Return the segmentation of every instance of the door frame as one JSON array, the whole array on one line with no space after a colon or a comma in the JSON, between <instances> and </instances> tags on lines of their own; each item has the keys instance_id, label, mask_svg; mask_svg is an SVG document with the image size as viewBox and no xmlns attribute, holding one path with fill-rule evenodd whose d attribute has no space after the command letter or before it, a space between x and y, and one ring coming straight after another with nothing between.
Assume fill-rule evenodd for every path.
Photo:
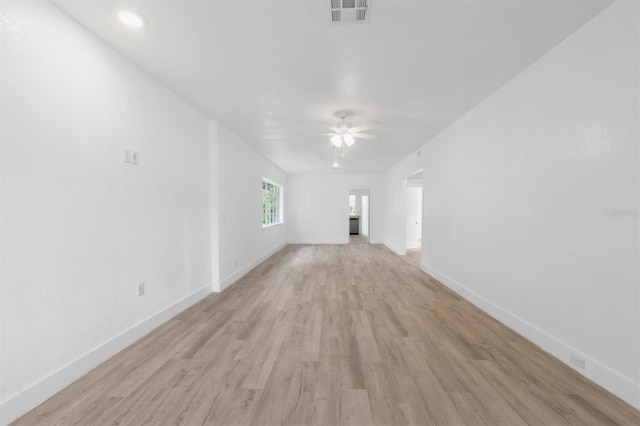
<instances>
[{"instance_id":1,"label":"door frame","mask_svg":"<svg viewBox=\"0 0 640 426\"><path fill-rule=\"evenodd\" d=\"M407 207L408 201L407 191L409 179L419 174L423 182L422 207L421 205L422 215L422 224L421 241L423 240L424 226L424 205L425 201L424 196L424 168L421 167L410 173L402 180L401 189L401 201L402 221L400 246L402 255L406 255L407 247L407 231L408 209Z\"/></svg>"},{"instance_id":2,"label":"door frame","mask_svg":"<svg viewBox=\"0 0 640 426\"><path fill-rule=\"evenodd\" d=\"M354 187L348 189L347 194L347 204L348 202L348 197L352 191L368 191L368 225L367 244L371 244L372 215L373 193L372 187ZM347 243L349 242L347 239ZM356 203L357 205L357 200Z\"/></svg>"}]
</instances>

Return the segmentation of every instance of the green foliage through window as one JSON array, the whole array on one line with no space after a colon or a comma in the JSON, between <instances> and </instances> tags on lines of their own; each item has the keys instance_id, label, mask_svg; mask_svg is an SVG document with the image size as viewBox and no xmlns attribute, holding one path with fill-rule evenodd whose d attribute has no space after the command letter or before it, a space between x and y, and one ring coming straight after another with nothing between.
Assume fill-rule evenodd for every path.
<instances>
[{"instance_id":1,"label":"green foliage through window","mask_svg":"<svg viewBox=\"0 0 640 426\"><path fill-rule=\"evenodd\" d=\"M282 190L281 186L269 181L263 179L262 184L262 222L263 226L266 226L274 224L282 223Z\"/></svg>"}]
</instances>

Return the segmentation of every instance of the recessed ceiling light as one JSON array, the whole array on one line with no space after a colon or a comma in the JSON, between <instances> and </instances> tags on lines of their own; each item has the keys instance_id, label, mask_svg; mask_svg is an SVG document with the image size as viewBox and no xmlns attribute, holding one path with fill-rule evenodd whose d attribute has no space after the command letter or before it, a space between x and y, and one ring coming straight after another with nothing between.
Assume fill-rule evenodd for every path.
<instances>
[{"instance_id":1,"label":"recessed ceiling light","mask_svg":"<svg viewBox=\"0 0 640 426\"><path fill-rule=\"evenodd\" d=\"M144 16L136 12L130 11L120 11L118 14L119 19L124 23L130 27L139 28L145 25L147 21Z\"/></svg>"}]
</instances>

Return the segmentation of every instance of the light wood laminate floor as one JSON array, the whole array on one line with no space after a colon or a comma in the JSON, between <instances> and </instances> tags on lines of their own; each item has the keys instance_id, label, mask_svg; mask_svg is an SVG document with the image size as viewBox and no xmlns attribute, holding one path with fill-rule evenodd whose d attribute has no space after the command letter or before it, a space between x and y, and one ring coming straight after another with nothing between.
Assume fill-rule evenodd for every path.
<instances>
[{"instance_id":1,"label":"light wood laminate floor","mask_svg":"<svg viewBox=\"0 0 640 426\"><path fill-rule=\"evenodd\" d=\"M369 243L368 238L367 236L360 234L356 234L358 235L350 235L349 238L349 244L367 244Z\"/></svg>"},{"instance_id":2,"label":"light wood laminate floor","mask_svg":"<svg viewBox=\"0 0 640 426\"><path fill-rule=\"evenodd\" d=\"M413 266L419 269L421 268L421 250L419 249L407 249L404 258L404 260L408 262Z\"/></svg>"},{"instance_id":3,"label":"light wood laminate floor","mask_svg":"<svg viewBox=\"0 0 640 426\"><path fill-rule=\"evenodd\" d=\"M456 295L412 265L381 246L363 244L334 246L287 246L221 294L213 294L150 333L18 420L16 425L141 425L145 424L294 425L319 424L328 425L513 425L528 424L563 425L640 424L640 413L592 383Z\"/></svg>"}]
</instances>

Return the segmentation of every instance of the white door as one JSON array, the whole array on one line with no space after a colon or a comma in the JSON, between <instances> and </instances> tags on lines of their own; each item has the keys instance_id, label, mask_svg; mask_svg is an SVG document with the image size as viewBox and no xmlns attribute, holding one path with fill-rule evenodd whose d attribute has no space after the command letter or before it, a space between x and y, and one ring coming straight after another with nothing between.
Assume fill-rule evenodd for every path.
<instances>
[{"instance_id":1,"label":"white door","mask_svg":"<svg viewBox=\"0 0 640 426\"><path fill-rule=\"evenodd\" d=\"M422 206L422 187L407 187L407 240L406 249L413 249L418 247L421 239L421 228Z\"/></svg>"}]
</instances>

